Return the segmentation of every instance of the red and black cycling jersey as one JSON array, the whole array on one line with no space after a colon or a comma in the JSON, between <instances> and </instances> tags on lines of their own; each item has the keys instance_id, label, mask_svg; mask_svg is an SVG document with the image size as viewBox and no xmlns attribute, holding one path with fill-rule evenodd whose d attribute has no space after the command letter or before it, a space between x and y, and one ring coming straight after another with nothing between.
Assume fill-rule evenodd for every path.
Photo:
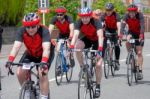
<instances>
[{"instance_id":1,"label":"red and black cycling jersey","mask_svg":"<svg viewBox=\"0 0 150 99\"><path fill-rule=\"evenodd\" d=\"M57 16L54 16L51 21L50 24L55 25L59 30L61 35L68 35L70 32L69 25L73 23L73 21L72 17L71 17L67 15L64 16L65 20L62 24L57 18Z\"/></svg>"},{"instance_id":2,"label":"red and black cycling jersey","mask_svg":"<svg viewBox=\"0 0 150 99\"><path fill-rule=\"evenodd\" d=\"M142 13L138 12L134 18L130 18L129 14L127 12L124 16L123 21L125 21L127 24L129 29L129 33L137 35L140 35L140 33L144 33L144 17ZM122 27L121 31L123 31L124 26L122 23L122 26L121 29Z\"/></svg>"},{"instance_id":3,"label":"red and black cycling jersey","mask_svg":"<svg viewBox=\"0 0 150 99\"><path fill-rule=\"evenodd\" d=\"M104 23L105 27L105 30L111 32L112 33L116 32L117 28L117 22L120 22L120 17L118 13L114 12L109 16L105 13L105 14L101 16L100 21Z\"/></svg>"},{"instance_id":4,"label":"red and black cycling jersey","mask_svg":"<svg viewBox=\"0 0 150 99\"><path fill-rule=\"evenodd\" d=\"M79 20L78 20L75 26L75 30L79 30L81 33L81 35L85 36L86 38L92 41L97 41L98 40L97 31L100 29L102 29L102 25L101 25L100 21L96 20L92 18L91 18L90 22L87 24L83 24L80 18Z\"/></svg>"},{"instance_id":5,"label":"red and black cycling jersey","mask_svg":"<svg viewBox=\"0 0 150 99\"><path fill-rule=\"evenodd\" d=\"M25 28L26 27L22 27L17 30L16 39L16 41L24 42L25 45L28 53L33 57L41 57L43 52L42 43L43 42L50 42L50 36L49 31L46 27L42 26L40 26L37 32L34 36L30 36L27 32Z\"/></svg>"}]
</instances>

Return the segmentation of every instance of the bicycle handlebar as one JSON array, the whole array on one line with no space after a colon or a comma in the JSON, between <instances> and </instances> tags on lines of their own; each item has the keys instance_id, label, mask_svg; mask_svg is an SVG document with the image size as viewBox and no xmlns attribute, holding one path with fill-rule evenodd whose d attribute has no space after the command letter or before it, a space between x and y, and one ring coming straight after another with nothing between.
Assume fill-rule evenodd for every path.
<instances>
[{"instance_id":1,"label":"bicycle handlebar","mask_svg":"<svg viewBox=\"0 0 150 99\"><path fill-rule=\"evenodd\" d=\"M34 67L36 66L40 66L41 64L42 63L37 63L31 62L29 63L14 63L10 64L13 66L17 65L17 66L21 65L19 66L28 65L30 66L23 69L30 70ZM9 67L8 70L8 76L9 74L14 75L14 72L13 72L11 67ZM43 72L45 71L42 71L42 75L47 75ZM48 63L44 63L46 65L50 65ZM42 67L41 66L41 68L42 68Z\"/></svg>"}]
</instances>

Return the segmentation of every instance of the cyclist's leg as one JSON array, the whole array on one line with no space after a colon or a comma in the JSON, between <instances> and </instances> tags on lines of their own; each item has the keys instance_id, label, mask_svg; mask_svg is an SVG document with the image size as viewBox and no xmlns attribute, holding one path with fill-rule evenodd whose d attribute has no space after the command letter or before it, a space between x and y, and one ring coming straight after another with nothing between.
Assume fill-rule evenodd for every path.
<instances>
[{"instance_id":1,"label":"cyclist's leg","mask_svg":"<svg viewBox=\"0 0 150 99\"><path fill-rule=\"evenodd\" d=\"M47 69L46 67L44 70L45 75L42 74L42 70L43 72L42 68L38 68L39 79L40 89L40 96L41 98L39 99L48 99L49 90L49 86L48 75L48 71L50 67L50 66L49 64ZM37 58L39 59L34 59L33 62L38 63L42 62L41 61L41 58ZM50 59L48 63L50 63L51 60ZM51 57L50 55L49 58Z\"/></svg>"},{"instance_id":2,"label":"cyclist's leg","mask_svg":"<svg viewBox=\"0 0 150 99\"><path fill-rule=\"evenodd\" d=\"M55 46L51 44L50 51L50 58L49 56L50 63L49 61L50 65L50 67L52 63L55 55Z\"/></svg>"},{"instance_id":3,"label":"cyclist's leg","mask_svg":"<svg viewBox=\"0 0 150 99\"><path fill-rule=\"evenodd\" d=\"M91 46L91 42L85 37L77 41L76 45L76 49L80 49L89 48ZM82 66L84 65L83 60L83 56L82 52L78 52L77 50L76 55L77 59L81 67Z\"/></svg>"},{"instance_id":4,"label":"cyclist's leg","mask_svg":"<svg viewBox=\"0 0 150 99\"><path fill-rule=\"evenodd\" d=\"M76 55L77 59L81 67L82 66L84 65L83 60L83 56L82 52L78 52L77 50ZM75 48L78 49L84 49L85 44L84 43L83 41L78 39L78 41L76 43Z\"/></svg>"},{"instance_id":5,"label":"cyclist's leg","mask_svg":"<svg viewBox=\"0 0 150 99\"><path fill-rule=\"evenodd\" d=\"M118 38L116 36L114 39L115 48L115 52L116 62L116 70L119 70L120 69L120 65L119 61L120 57L120 47L118 43Z\"/></svg>"},{"instance_id":6,"label":"cyclist's leg","mask_svg":"<svg viewBox=\"0 0 150 99\"><path fill-rule=\"evenodd\" d=\"M42 72L40 68L38 69L40 82L40 86L41 94L40 92L41 98L41 99L48 99L49 90L49 86L48 75L48 69L47 69L43 71L47 74L46 75L42 75ZM46 98L44 98L44 97L45 97Z\"/></svg>"},{"instance_id":7,"label":"cyclist's leg","mask_svg":"<svg viewBox=\"0 0 150 99\"><path fill-rule=\"evenodd\" d=\"M22 69L22 66L18 66L17 69L17 74L18 80L21 86L26 80L26 71ZM29 62L27 52L25 51L19 62L19 63L28 62Z\"/></svg>"},{"instance_id":8,"label":"cyclist's leg","mask_svg":"<svg viewBox=\"0 0 150 99\"><path fill-rule=\"evenodd\" d=\"M138 40L136 43L136 52L138 57L137 58L137 66L139 66L139 71L138 78L139 80L143 79L143 73L142 75L143 65L143 57L142 52L144 43L143 45L140 45L140 42Z\"/></svg>"},{"instance_id":9,"label":"cyclist's leg","mask_svg":"<svg viewBox=\"0 0 150 99\"><path fill-rule=\"evenodd\" d=\"M103 61L102 57L98 57L98 60L95 67L96 67L96 83L95 96L94 94L95 98L98 98L100 95L100 85L102 77L102 65ZM96 50L98 49L98 41L94 44L93 49ZM103 54L103 56L104 56L104 55Z\"/></svg>"},{"instance_id":10,"label":"cyclist's leg","mask_svg":"<svg viewBox=\"0 0 150 99\"><path fill-rule=\"evenodd\" d=\"M131 45L128 41L129 41L131 37L130 33L128 36L127 34L127 38L126 47L127 51L129 52Z\"/></svg>"}]
</instances>

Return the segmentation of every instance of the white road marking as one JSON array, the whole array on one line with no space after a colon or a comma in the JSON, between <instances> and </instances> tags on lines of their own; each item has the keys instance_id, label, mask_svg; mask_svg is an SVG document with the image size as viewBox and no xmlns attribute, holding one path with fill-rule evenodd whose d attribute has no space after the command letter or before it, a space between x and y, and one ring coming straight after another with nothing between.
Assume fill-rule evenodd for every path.
<instances>
[{"instance_id":1,"label":"white road marking","mask_svg":"<svg viewBox=\"0 0 150 99\"><path fill-rule=\"evenodd\" d=\"M146 54L145 56L150 56L150 54Z\"/></svg>"},{"instance_id":2,"label":"white road marking","mask_svg":"<svg viewBox=\"0 0 150 99\"><path fill-rule=\"evenodd\" d=\"M52 82L56 80L57 79L53 78L48 81L51 82ZM67 76L65 75L62 77L65 78ZM59 79L60 79L60 78L59 77Z\"/></svg>"}]
</instances>

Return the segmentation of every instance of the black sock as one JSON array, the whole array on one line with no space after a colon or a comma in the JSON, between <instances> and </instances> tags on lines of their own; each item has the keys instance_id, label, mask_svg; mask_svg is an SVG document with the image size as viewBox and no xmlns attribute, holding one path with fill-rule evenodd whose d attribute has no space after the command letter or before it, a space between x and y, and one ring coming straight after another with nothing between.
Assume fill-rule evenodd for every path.
<instances>
[{"instance_id":1,"label":"black sock","mask_svg":"<svg viewBox=\"0 0 150 99\"><path fill-rule=\"evenodd\" d=\"M140 70L138 71L142 73L142 70Z\"/></svg>"},{"instance_id":2,"label":"black sock","mask_svg":"<svg viewBox=\"0 0 150 99\"><path fill-rule=\"evenodd\" d=\"M99 88L100 88L100 84L96 84L96 87Z\"/></svg>"}]
</instances>

